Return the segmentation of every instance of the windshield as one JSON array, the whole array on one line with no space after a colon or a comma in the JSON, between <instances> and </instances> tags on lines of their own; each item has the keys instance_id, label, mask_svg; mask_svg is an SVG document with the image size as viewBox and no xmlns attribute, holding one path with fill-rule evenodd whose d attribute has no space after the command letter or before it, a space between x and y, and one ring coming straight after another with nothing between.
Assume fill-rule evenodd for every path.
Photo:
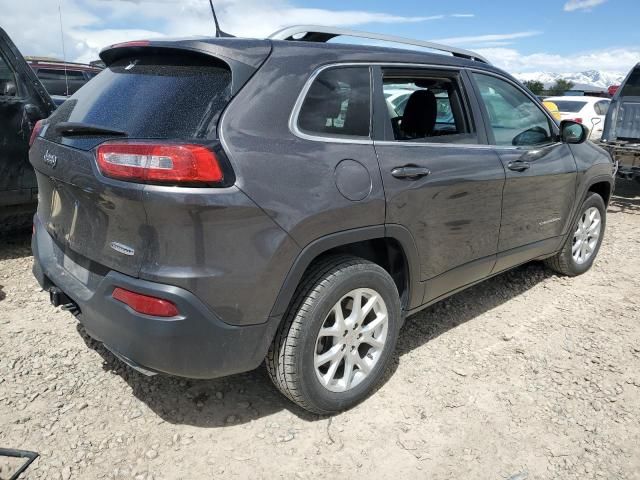
<instances>
[{"instance_id":1,"label":"windshield","mask_svg":"<svg viewBox=\"0 0 640 480\"><path fill-rule=\"evenodd\" d=\"M579 112L583 107L587 105L587 102L575 101L551 100L558 108L559 112L575 113Z\"/></svg>"}]
</instances>

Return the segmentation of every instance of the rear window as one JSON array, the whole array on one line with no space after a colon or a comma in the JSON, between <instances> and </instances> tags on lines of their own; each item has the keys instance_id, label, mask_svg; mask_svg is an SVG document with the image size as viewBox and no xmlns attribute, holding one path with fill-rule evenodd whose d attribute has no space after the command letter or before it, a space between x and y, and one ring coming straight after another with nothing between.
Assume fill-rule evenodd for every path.
<instances>
[{"instance_id":1,"label":"rear window","mask_svg":"<svg viewBox=\"0 0 640 480\"><path fill-rule=\"evenodd\" d=\"M622 89L621 96L640 96L640 67L636 67L633 71L624 85Z\"/></svg>"},{"instance_id":2,"label":"rear window","mask_svg":"<svg viewBox=\"0 0 640 480\"><path fill-rule=\"evenodd\" d=\"M587 105L587 102L575 101L549 100L557 105L559 111L569 113L576 113L580 111L584 107Z\"/></svg>"},{"instance_id":3,"label":"rear window","mask_svg":"<svg viewBox=\"0 0 640 480\"><path fill-rule=\"evenodd\" d=\"M79 122L126 132L129 138L144 138L183 139L210 138L215 132L219 116L231 97L231 71L224 63L207 56L182 54L178 55L153 55L122 59L109 66L82 88L58 109L51 118L52 125L58 122Z\"/></svg>"}]
</instances>

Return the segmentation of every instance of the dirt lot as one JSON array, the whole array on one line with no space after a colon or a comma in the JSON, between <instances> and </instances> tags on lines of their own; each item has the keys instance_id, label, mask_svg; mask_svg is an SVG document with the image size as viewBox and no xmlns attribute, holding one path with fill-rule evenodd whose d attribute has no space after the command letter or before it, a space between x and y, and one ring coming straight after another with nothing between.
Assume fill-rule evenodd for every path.
<instances>
[{"instance_id":1,"label":"dirt lot","mask_svg":"<svg viewBox=\"0 0 640 480\"><path fill-rule=\"evenodd\" d=\"M71 315L52 308L32 277L28 235L3 240L0 249L0 446L39 451L41 456L27 472L26 478L58 479L81 478L187 479L216 478L328 478L340 474L373 478L582 479L640 479L640 185L622 183L610 208L605 242L594 270L579 278L558 278L538 264L528 265L479 285L410 318L401 335L398 354L390 376L378 393L354 410L328 419L309 415L284 400L271 385L263 368L251 373L213 381L189 381L164 377L146 378L122 365L109 353L89 339ZM0 459L0 479L8 475L6 464Z\"/></svg>"}]
</instances>

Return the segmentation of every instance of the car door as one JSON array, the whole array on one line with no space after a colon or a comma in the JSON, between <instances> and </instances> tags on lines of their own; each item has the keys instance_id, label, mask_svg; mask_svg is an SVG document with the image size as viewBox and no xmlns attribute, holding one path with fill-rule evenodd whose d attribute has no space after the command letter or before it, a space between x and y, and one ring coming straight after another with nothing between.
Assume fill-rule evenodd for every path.
<instances>
[{"instance_id":1,"label":"car door","mask_svg":"<svg viewBox=\"0 0 640 480\"><path fill-rule=\"evenodd\" d=\"M406 227L413 237L420 259L420 273L425 291L423 303L430 302L454 290L486 277L492 271L497 251L505 171L498 156L487 144L477 104L467 94L465 73L455 69L401 67L377 67L375 77L375 147L381 169L386 199L386 224ZM384 91L399 88L413 91L412 95L400 110L385 99Z\"/></svg>"},{"instance_id":2,"label":"car door","mask_svg":"<svg viewBox=\"0 0 640 480\"><path fill-rule=\"evenodd\" d=\"M0 28L0 206L4 207L34 202L37 197L37 185L34 172L28 160L28 153L30 133L36 121L49 115L54 108L51 100L33 72L4 31Z\"/></svg>"},{"instance_id":3,"label":"car door","mask_svg":"<svg viewBox=\"0 0 640 480\"><path fill-rule=\"evenodd\" d=\"M498 249L499 253L494 272L500 271L515 265L557 250L563 234L568 230L570 212L575 199L576 181L576 164L569 146L559 141L558 127L541 105L514 81L493 72L474 71L471 75L475 83L477 95L480 99L489 138L506 171L506 182L504 190L502 216Z\"/></svg>"}]
</instances>

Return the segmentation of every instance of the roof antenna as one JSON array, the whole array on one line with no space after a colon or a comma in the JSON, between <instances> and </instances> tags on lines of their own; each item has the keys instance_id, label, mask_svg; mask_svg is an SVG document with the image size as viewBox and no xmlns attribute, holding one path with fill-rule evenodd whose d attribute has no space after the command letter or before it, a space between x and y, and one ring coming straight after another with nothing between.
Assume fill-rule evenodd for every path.
<instances>
[{"instance_id":1,"label":"roof antenna","mask_svg":"<svg viewBox=\"0 0 640 480\"><path fill-rule=\"evenodd\" d=\"M62 48L63 52L64 70L65 76L66 92L66 96L69 96L69 86L67 70L66 55L64 39L62 19L61 6L60 2L58 7L59 13L59 17L61 36Z\"/></svg>"},{"instance_id":2,"label":"roof antenna","mask_svg":"<svg viewBox=\"0 0 640 480\"><path fill-rule=\"evenodd\" d=\"M215 25L216 29L216 37L218 38L222 38L226 37L229 38L234 37L234 36L222 31L220 28L219 24L213 3L213 0L209 0L210 5Z\"/></svg>"}]
</instances>

